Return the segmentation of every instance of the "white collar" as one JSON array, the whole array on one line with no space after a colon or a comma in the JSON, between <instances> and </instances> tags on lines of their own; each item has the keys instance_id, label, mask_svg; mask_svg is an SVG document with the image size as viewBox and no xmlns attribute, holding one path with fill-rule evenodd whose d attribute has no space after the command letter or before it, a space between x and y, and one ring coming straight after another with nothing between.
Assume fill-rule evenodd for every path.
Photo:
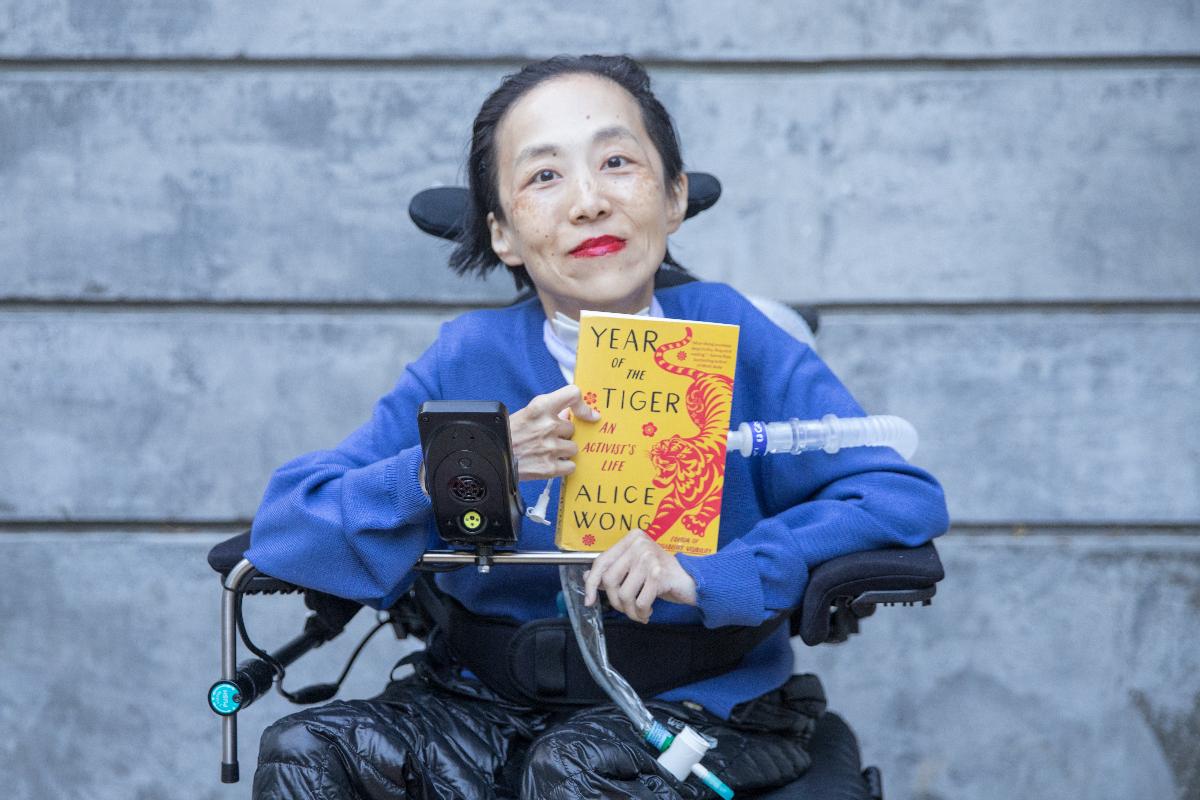
<instances>
[{"instance_id":1,"label":"white collar","mask_svg":"<svg viewBox=\"0 0 1200 800\"><path fill-rule=\"evenodd\" d=\"M559 312L555 312L555 320L546 319L543 329L544 342L558 364L569 384L573 379L580 326L579 322ZM661 318L665 315L656 297L652 295L650 306L639 310L636 315Z\"/></svg>"}]
</instances>

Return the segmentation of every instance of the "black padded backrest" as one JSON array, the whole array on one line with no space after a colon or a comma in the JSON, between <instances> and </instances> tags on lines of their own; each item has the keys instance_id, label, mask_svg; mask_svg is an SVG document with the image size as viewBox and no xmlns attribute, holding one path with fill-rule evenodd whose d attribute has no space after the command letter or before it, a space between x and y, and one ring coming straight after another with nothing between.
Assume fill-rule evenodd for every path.
<instances>
[{"instance_id":1,"label":"black padded backrest","mask_svg":"<svg viewBox=\"0 0 1200 800\"><path fill-rule=\"evenodd\" d=\"M409 207L409 216L421 231L446 240L456 241L462 233L469 203L468 191L464 186L430 188L420 192L411 199ZM700 172L687 172L689 179L687 219L713 206L720 197L722 189L719 180L713 175ZM656 278L656 288L660 289L696 279L684 270L673 270L663 267ZM794 309L802 316L812 333L816 334L819 324L819 313L814 306L801 306ZM532 295L532 290L520 294L513 302L521 302Z\"/></svg>"},{"instance_id":2,"label":"black padded backrest","mask_svg":"<svg viewBox=\"0 0 1200 800\"><path fill-rule=\"evenodd\" d=\"M469 201L466 187L434 187L420 192L410 201L409 216L422 231L444 239L457 240L462 233L465 223ZM685 216L689 218L713 206L721 195L721 184L715 177L707 173L689 172L688 204Z\"/></svg>"},{"instance_id":3,"label":"black padded backrest","mask_svg":"<svg viewBox=\"0 0 1200 800\"><path fill-rule=\"evenodd\" d=\"M467 189L463 187L434 187L420 192L411 199L409 206L409 216L419 229L437 237L453 241L458 239L462 233L468 205Z\"/></svg>"}]
</instances>

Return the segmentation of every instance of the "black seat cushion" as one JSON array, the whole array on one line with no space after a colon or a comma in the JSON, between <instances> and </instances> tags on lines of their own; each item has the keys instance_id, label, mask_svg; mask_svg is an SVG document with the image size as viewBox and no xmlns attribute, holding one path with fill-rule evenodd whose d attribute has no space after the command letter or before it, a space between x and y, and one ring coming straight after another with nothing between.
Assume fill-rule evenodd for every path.
<instances>
[{"instance_id":1,"label":"black seat cushion","mask_svg":"<svg viewBox=\"0 0 1200 800\"><path fill-rule=\"evenodd\" d=\"M846 723L836 714L826 713L817 724L809 748L814 762L807 772L799 779L785 786L756 796L762 800L810 800L816 798L823 800L871 800L866 781L863 776L858 744L854 734Z\"/></svg>"}]
</instances>

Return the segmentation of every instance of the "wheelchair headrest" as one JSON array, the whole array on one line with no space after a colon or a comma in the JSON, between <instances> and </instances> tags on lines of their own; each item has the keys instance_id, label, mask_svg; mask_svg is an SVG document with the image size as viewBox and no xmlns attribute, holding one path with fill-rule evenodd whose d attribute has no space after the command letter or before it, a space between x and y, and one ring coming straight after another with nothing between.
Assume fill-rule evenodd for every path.
<instances>
[{"instance_id":1,"label":"wheelchair headrest","mask_svg":"<svg viewBox=\"0 0 1200 800\"><path fill-rule=\"evenodd\" d=\"M421 191L410 201L409 214L414 223L424 232L448 240L457 240L464 228L468 205L468 195L466 187L436 187ZM688 172L688 202L685 218L689 218L713 206L721 196L721 186L718 180L710 174L698 172Z\"/></svg>"}]
</instances>

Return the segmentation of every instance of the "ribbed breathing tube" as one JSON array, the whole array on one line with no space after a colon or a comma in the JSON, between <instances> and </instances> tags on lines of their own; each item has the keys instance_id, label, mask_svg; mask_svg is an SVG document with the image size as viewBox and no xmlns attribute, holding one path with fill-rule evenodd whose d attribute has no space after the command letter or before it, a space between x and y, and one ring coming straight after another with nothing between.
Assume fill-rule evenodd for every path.
<instances>
[{"instance_id":1,"label":"ribbed breathing tube","mask_svg":"<svg viewBox=\"0 0 1200 800\"><path fill-rule=\"evenodd\" d=\"M728 450L738 450L745 457L778 453L796 454L817 450L832 454L843 448L865 446L884 446L894 448L906 461L915 453L918 443L917 431L909 422L897 416L880 415L852 418L839 418L835 415L829 414L818 420L800 420L796 418L778 422L744 422L728 434Z\"/></svg>"},{"instance_id":2,"label":"ribbed breathing tube","mask_svg":"<svg viewBox=\"0 0 1200 800\"><path fill-rule=\"evenodd\" d=\"M844 448L864 446L885 446L894 449L906 460L914 454L918 445L918 435L911 423L900 417L889 415L876 415L852 418L839 418L831 413L819 419L803 420L795 418L786 421L766 422L757 421L743 422L734 430L729 431L727 442L728 452L737 451L746 457L781 453L796 454L818 450L833 454ZM551 525L546 513L553 480L549 480L534 506L527 508L526 514L531 520L544 525Z\"/></svg>"}]
</instances>

